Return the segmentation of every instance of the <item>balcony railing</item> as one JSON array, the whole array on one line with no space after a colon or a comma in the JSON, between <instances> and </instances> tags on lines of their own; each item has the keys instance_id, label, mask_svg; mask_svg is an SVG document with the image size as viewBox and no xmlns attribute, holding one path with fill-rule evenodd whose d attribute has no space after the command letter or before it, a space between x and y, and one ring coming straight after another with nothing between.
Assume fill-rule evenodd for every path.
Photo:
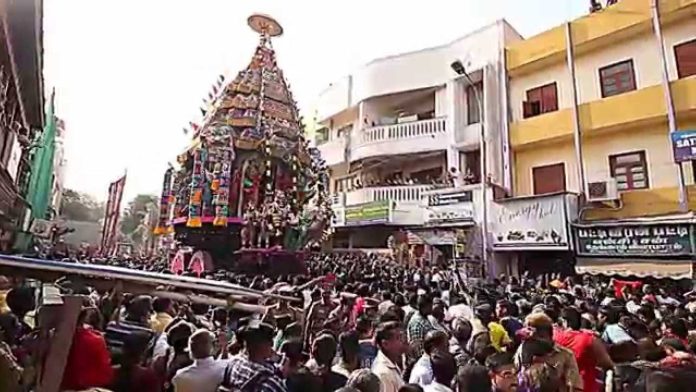
<instances>
[{"instance_id":1,"label":"balcony railing","mask_svg":"<svg viewBox=\"0 0 696 392\"><path fill-rule=\"evenodd\" d=\"M434 188L430 185L406 185L404 186L393 186L368 188L347 192L345 195L345 203L347 206L375 201L388 200L399 202L421 202L423 192Z\"/></svg>"},{"instance_id":2,"label":"balcony railing","mask_svg":"<svg viewBox=\"0 0 696 392\"><path fill-rule=\"evenodd\" d=\"M446 118L440 116L440 118L396 124L368 128L362 131L360 135L360 143L367 143L424 136L437 134L446 132Z\"/></svg>"}]
</instances>

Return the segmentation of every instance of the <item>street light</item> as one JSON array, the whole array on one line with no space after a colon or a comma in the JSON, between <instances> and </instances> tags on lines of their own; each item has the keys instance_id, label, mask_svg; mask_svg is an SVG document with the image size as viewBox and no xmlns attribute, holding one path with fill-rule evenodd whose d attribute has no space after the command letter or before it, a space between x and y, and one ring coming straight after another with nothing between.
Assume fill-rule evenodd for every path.
<instances>
[{"instance_id":1,"label":"street light","mask_svg":"<svg viewBox=\"0 0 696 392\"><path fill-rule=\"evenodd\" d=\"M482 201L482 222L481 227L482 249L482 262L488 269L489 274L491 270L488 265L488 251L487 196L487 156L486 152L487 148L485 134L485 124L483 108L483 103L480 94L470 76L467 72L465 67L460 60L455 60L450 65L454 72L463 77L472 89L478 106L481 127L480 128L480 174Z\"/></svg>"}]
</instances>

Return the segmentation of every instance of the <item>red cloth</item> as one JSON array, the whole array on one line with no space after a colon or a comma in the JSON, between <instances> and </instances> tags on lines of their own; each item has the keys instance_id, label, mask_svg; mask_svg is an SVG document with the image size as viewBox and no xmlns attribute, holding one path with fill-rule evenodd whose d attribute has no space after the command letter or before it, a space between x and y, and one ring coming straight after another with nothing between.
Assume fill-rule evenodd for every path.
<instances>
[{"instance_id":1,"label":"red cloth","mask_svg":"<svg viewBox=\"0 0 696 392\"><path fill-rule=\"evenodd\" d=\"M82 390L95 387L105 387L109 385L113 378L113 374L110 359L110 355L104 337L99 333L89 328L78 327L74 335L69 354L64 371L62 383L62 389L75 390Z\"/></svg>"},{"instance_id":2,"label":"red cloth","mask_svg":"<svg viewBox=\"0 0 696 392\"><path fill-rule=\"evenodd\" d=\"M589 331L577 331L570 329L559 329L554 329L554 339L555 343L566 348L571 350L574 354L578 365L580 375L583 381L584 387L584 392L599 392L599 385L597 381L599 374L592 346L595 336Z\"/></svg>"},{"instance_id":3,"label":"red cloth","mask_svg":"<svg viewBox=\"0 0 696 392\"><path fill-rule=\"evenodd\" d=\"M638 281L630 281L614 280L613 283L615 294L617 298L621 298L622 294L622 289L627 286L632 288L634 291L642 286L642 282Z\"/></svg>"}]
</instances>

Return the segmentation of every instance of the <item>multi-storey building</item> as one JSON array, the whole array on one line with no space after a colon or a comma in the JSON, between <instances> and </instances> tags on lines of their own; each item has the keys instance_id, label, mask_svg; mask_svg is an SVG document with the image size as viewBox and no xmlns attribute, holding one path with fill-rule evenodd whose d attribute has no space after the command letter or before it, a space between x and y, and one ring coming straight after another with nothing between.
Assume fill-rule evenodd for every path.
<instances>
[{"instance_id":1,"label":"multi-storey building","mask_svg":"<svg viewBox=\"0 0 696 392\"><path fill-rule=\"evenodd\" d=\"M696 129L696 0L623 0L618 3L525 40L511 43L506 47L510 117L509 140L512 169L509 173L515 198L491 204L491 233L493 250L509 255L507 268L511 273L522 269L561 270L576 263L577 272L691 277L691 261L694 255L693 210L696 205L695 172L693 162L676 164L674 159L670 131ZM578 204L565 193L579 195ZM671 109L676 117L672 125L669 120Z\"/></svg>"},{"instance_id":2,"label":"multi-storey building","mask_svg":"<svg viewBox=\"0 0 696 392\"><path fill-rule=\"evenodd\" d=\"M31 146L35 136L42 128L44 124L42 60L42 0L14 1L0 0L0 251L8 251L18 232L25 228L28 205L25 198L29 177Z\"/></svg>"},{"instance_id":3,"label":"multi-storey building","mask_svg":"<svg viewBox=\"0 0 696 392\"><path fill-rule=\"evenodd\" d=\"M320 95L317 107L316 145L331 169L330 189L334 197L335 225L334 248L386 247L388 238L397 231L413 233L424 243L452 249L456 242L453 238L463 230L470 233L482 219L482 173L486 173L491 183L503 188L508 187L502 174L509 163L502 158L506 124L506 107L499 104L505 92L503 55L505 44L522 39L506 21L498 21L445 45L374 60L332 84ZM485 130L486 151L486 170L481 170L481 136Z\"/></svg>"}]
</instances>

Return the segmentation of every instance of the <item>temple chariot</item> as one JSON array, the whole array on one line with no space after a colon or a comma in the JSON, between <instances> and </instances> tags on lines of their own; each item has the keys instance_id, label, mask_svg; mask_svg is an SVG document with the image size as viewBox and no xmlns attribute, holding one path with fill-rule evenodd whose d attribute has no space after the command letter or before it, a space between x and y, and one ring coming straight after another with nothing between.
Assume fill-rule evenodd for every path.
<instances>
[{"instance_id":1,"label":"temple chariot","mask_svg":"<svg viewBox=\"0 0 696 392\"><path fill-rule=\"evenodd\" d=\"M249 26L261 36L249 65L228 82L221 76L211 95L202 123L193 127L193 139L189 148L177 158L178 168L171 167L165 172L156 234L172 234L179 253L175 256L187 261L183 264L203 263L207 269L227 268L251 271L260 269L282 273L301 272L303 256L308 249L318 246L330 235L332 214L329 201L325 194L326 168L319 155L308 146L296 103L276 59L271 39L282 34L283 30L279 23L267 15L254 14L248 20Z\"/></svg>"}]
</instances>

